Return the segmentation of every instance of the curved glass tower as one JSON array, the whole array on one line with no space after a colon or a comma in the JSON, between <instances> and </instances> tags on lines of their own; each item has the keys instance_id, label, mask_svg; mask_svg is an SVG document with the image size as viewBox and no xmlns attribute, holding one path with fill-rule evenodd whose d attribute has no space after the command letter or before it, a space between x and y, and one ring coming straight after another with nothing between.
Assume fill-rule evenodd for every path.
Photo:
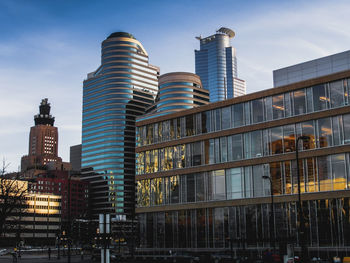
<instances>
[{"instance_id":1,"label":"curved glass tower","mask_svg":"<svg viewBox=\"0 0 350 263\"><path fill-rule=\"evenodd\" d=\"M209 103L209 95L208 91L202 88L202 84L199 76L192 73L182 72L175 72L171 73L164 74L159 77L159 91L156 106L156 112L166 112L170 113L172 112L179 111L192 108L197 106L204 105Z\"/></svg>"},{"instance_id":2,"label":"curved glass tower","mask_svg":"<svg viewBox=\"0 0 350 263\"><path fill-rule=\"evenodd\" d=\"M148 64L148 55L141 43L128 33L122 32L115 32L102 42L102 53L101 66L94 72L88 74L88 78L83 83L82 163L82 170L85 179L91 182L91 201L93 217L102 212L121 216L128 219L133 214L135 197L135 118L143 113L153 102L158 89L158 82L159 68Z\"/></svg>"}]
</instances>

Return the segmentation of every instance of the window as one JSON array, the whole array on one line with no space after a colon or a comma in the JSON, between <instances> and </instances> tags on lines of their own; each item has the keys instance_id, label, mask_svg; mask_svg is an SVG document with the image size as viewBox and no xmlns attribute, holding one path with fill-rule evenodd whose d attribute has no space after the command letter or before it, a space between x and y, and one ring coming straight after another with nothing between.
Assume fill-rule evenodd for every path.
<instances>
[{"instance_id":1,"label":"window","mask_svg":"<svg viewBox=\"0 0 350 263\"><path fill-rule=\"evenodd\" d=\"M271 133L271 147L270 145L272 155L276 154L280 154L283 153L282 133L282 127L276 127L270 129Z\"/></svg>"},{"instance_id":2,"label":"window","mask_svg":"<svg viewBox=\"0 0 350 263\"><path fill-rule=\"evenodd\" d=\"M244 114L243 105L241 102L240 104L236 104L232 106L232 112L233 120L232 122L233 126L231 127L239 127L244 125Z\"/></svg>"},{"instance_id":3,"label":"window","mask_svg":"<svg viewBox=\"0 0 350 263\"><path fill-rule=\"evenodd\" d=\"M312 87L313 95L313 101L314 111L319 111L324 110L328 108L329 99L326 93L325 85L324 84L320 84L322 85L319 85Z\"/></svg>"},{"instance_id":4,"label":"window","mask_svg":"<svg viewBox=\"0 0 350 263\"><path fill-rule=\"evenodd\" d=\"M331 119L329 118L325 118L317 120L318 126L318 131L319 139L318 137L319 146L320 148L332 146L332 134Z\"/></svg>"},{"instance_id":5,"label":"window","mask_svg":"<svg viewBox=\"0 0 350 263\"><path fill-rule=\"evenodd\" d=\"M226 129L231 128L231 108L229 107L224 107L226 108L222 108L222 129Z\"/></svg>"},{"instance_id":6,"label":"window","mask_svg":"<svg viewBox=\"0 0 350 263\"><path fill-rule=\"evenodd\" d=\"M347 131L350 131L350 114L345 114L347 115L343 115L343 121L344 137L344 142L345 144L349 144L350 142L350 132Z\"/></svg>"},{"instance_id":7,"label":"window","mask_svg":"<svg viewBox=\"0 0 350 263\"><path fill-rule=\"evenodd\" d=\"M284 148L284 152L286 152L286 153L295 151L295 137L294 124L290 125L283 126L283 138Z\"/></svg>"},{"instance_id":8,"label":"window","mask_svg":"<svg viewBox=\"0 0 350 263\"><path fill-rule=\"evenodd\" d=\"M344 91L343 80L338 81L332 82L329 84L330 96L330 100L331 108L342 106L344 105Z\"/></svg>"},{"instance_id":9,"label":"window","mask_svg":"<svg viewBox=\"0 0 350 263\"><path fill-rule=\"evenodd\" d=\"M264 108L263 99L257 99L252 101L251 100L252 114L252 122L255 123L263 122L264 120Z\"/></svg>"},{"instance_id":10,"label":"window","mask_svg":"<svg viewBox=\"0 0 350 263\"><path fill-rule=\"evenodd\" d=\"M283 94L281 94L272 97L272 105L273 115L273 119L279 119L284 117L284 109L283 98Z\"/></svg>"},{"instance_id":11,"label":"window","mask_svg":"<svg viewBox=\"0 0 350 263\"><path fill-rule=\"evenodd\" d=\"M243 196L243 189L242 172L242 168L233 168L231 169L227 169L226 172L226 191L227 199L233 199L242 198Z\"/></svg>"},{"instance_id":12,"label":"window","mask_svg":"<svg viewBox=\"0 0 350 263\"><path fill-rule=\"evenodd\" d=\"M213 200L224 200L226 196L225 195L225 171L223 170L218 170L210 172L209 173L209 195L212 201Z\"/></svg>"},{"instance_id":13,"label":"window","mask_svg":"<svg viewBox=\"0 0 350 263\"><path fill-rule=\"evenodd\" d=\"M298 115L303 114L306 112L306 105L305 90L303 89L296 91L293 92L294 106L294 115Z\"/></svg>"}]
</instances>

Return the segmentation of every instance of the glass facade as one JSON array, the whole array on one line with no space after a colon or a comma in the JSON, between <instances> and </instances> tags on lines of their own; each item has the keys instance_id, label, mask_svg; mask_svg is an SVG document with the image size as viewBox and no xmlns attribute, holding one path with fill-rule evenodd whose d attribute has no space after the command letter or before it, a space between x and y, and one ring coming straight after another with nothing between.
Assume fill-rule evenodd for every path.
<instances>
[{"instance_id":1,"label":"glass facade","mask_svg":"<svg viewBox=\"0 0 350 263\"><path fill-rule=\"evenodd\" d=\"M290 117L342 107L349 104L348 95L350 91L350 79L342 79L342 80L331 82L280 94L253 100L243 103L234 104L230 106L202 112L189 117L180 117L179 120L175 119L165 120L161 125L166 126L176 122L180 124L179 131L176 138L183 138L189 136L202 134L220 131L225 129L236 128L266 122L273 120L281 120ZM145 140L145 127L142 126L138 128L138 146L140 146L173 140L174 139L166 134L160 137L155 141L155 135L150 135L150 140ZM330 104L330 91L334 85L340 85L343 87L338 89L337 95L333 95L333 102ZM186 127L186 118L190 118L194 119L194 123L190 127ZM186 129L193 129L194 133L187 133ZM164 129L161 133L169 133L168 129ZM227 109L231 108L231 112Z\"/></svg>"},{"instance_id":2,"label":"glass facade","mask_svg":"<svg viewBox=\"0 0 350 263\"><path fill-rule=\"evenodd\" d=\"M254 131L211 139L161 148L142 152L136 154L137 166L136 174L145 174L204 165L230 162L238 160L242 160L295 152L296 148L296 138L301 135L310 137L309 141L303 143L299 150L305 150L323 148L340 145L350 144L346 137L347 130L343 127L349 127L350 114L346 114L303 122ZM185 117L188 122L186 128L191 134L195 134L194 121L190 115ZM152 126L148 126L148 132L153 133ZM175 138L175 134L169 137Z\"/></svg>"},{"instance_id":3,"label":"glass facade","mask_svg":"<svg viewBox=\"0 0 350 263\"><path fill-rule=\"evenodd\" d=\"M106 213L126 215L127 219L132 215L134 207L135 142L135 117L144 113L146 108L152 104L158 89L158 68L148 65L148 56L141 43L129 34L119 32L111 34L102 44L102 64L95 72L89 74L83 85L82 159L82 169L85 179L91 182L92 211L95 216L99 213Z\"/></svg>"},{"instance_id":4,"label":"glass facade","mask_svg":"<svg viewBox=\"0 0 350 263\"><path fill-rule=\"evenodd\" d=\"M203 248L214 251L221 249L230 250L230 239L234 249L241 250L245 248L250 250L255 249L263 251L272 246L270 234L274 233L276 240L281 243L298 244L299 240L298 232L297 207L296 202L283 202L274 204L275 225L271 232L270 213L270 204L263 204L239 206L227 206L212 208L202 208L139 214L140 248L165 249L176 249L174 250ZM331 247L348 247L350 243L350 222L349 211L350 199L347 197L318 200L303 201L302 205L305 218L307 218L306 230L307 236L306 243L311 255L321 255L326 258L327 253L332 253Z\"/></svg>"},{"instance_id":5,"label":"glass facade","mask_svg":"<svg viewBox=\"0 0 350 263\"><path fill-rule=\"evenodd\" d=\"M230 46L230 38L233 37L221 32L217 32L217 34L204 38L199 38L200 42L200 50L195 50L195 68L196 74L200 76L203 84L203 88L209 91L210 97L210 102L215 102L239 96L245 94L245 82L241 80L237 79L237 65L236 52L234 48Z\"/></svg>"},{"instance_id":6,"label":"glass facade","mask_svg":"<svg viewBox=\"0 0 350 263\"><path fill-rule=\"evenodd\" d=\"M179 175L175 176L137 180L138 203L138 207L145 207L161 205L219 200L226 200L270 196L270 182L263 180L262 176L269 176L272 180L274 186L273 191L274 195L298 194L295 159L290 161L274 162L252 166L238 167L191 174ZM302 159L300 167L301 181L301 193L339 190L345 190L350 188L349 157L349 153L331 155ZM176 193L172 187L170 182L176 182ZM175 199L173 199L173 194L177 194Z\"/></svg>"},{"instance_id":7,"label":"glass facade","mask_svg":"<svg viewBox=\"0 0 350 263\"><path fill-rule=\"evenodd\" d=\"M329 77L329 81L321 83L322 79L315 80L313 85L300 83L250 95L241 99L227 101L171 115L166 118L137 122L136 176L137 186L137 209L141 237L140 249L171 250L224 251L230 249L230 242L237 249L247 248L258 253L271 246L271 233L275 234L277 247L286 249L286 244L293 244L300 249L299 225L297 208L298 176L299 171L303 213L306 229L305 240L313 257L323 251L350 245L349 233L350 163L350 109L348 97L349 91L349 73L343 78ZM275 224L271 232L271 193L275 196L274 212ZM309 140L296 142L300 136L309 136ZM300 151L297 171L296 148ZM272 180L272 186L266 176Z\"/></svg>"},{"instance_id":8,"label":"glass facade","mask_svg":"<svg viewBox=\"0 0 350 263\"><path fill-rule=\"evenodd\" d=\"M199 106L204 105L209 103L209 92L202 88L202 84L200 78L196 75L192 73L182 72L174 72L170 73L164 74L159 77L159 91L157 96L156 103L146 112L148 113L141 118L144 119L152 118L179 111L193 108Z\"/></svg>"}]
</instances>

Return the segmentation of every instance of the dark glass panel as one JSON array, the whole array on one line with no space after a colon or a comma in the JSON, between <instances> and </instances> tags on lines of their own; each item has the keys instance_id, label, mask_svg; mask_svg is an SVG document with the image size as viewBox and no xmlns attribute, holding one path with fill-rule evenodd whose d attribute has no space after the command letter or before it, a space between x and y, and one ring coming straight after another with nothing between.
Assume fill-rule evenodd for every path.
<instances>
[{"instance_id":1,"label":"dark glass panel","mask_svg":"<svg viewBox=\"0 0 350 263\"><path fill-rule=\"evenodd\" d=\"M314 121L307 121L309 122L305 122L301 123L302 133L303 136L309 136L310 138L310 140L303 140L302 145L303 143L303 149L305 150L310 149L314 149L316 146L316 139L315 134Z\"/></svg>"},{"instance_id":2,"label":"dark glass panel","mask_svg":"<svg viewBox=\"0 0 350 263\"><path fill-rule=\"evenodd\" d=\"M283 94L279 94L281 95L276 95L272 97L272 103L273 115L273 119L279 119L284 117L284 107L283 98Z\"/></svg>"},{"instance_id":3,"label":"dark glass panel","mask_svg":"<svg viewBox=\"0 0 350 263\"><path fill-rule=\"evenodd\" d=\"M251 100L252 114L252 123L256 123L263 122L264 120L264 106L263 99L257 99L252 101Z\"/></svg>"},{"instance_id":4,"label":"dark glass panel","mask_svg":"<svg viewBox=\"0 0 350 263\"><path fill-rule=\"evenodd\" d=\"M332 180L331 169L330 158L328 158L325 156L320 156L322 157L317 157L318 171L318 175L319 181L320 191L328 191L332 190Z\"/></svg>"},{"instance_id":5,"label":"dark glass panel","mask_svg":"<svg viewBox=\"0 0 350 263\"><path fill-rule=\"evenodd\" d=\"M221 109L222 111L222 129L226 129L231 128L231 107L226 107Z\"/></svg>"},{"instance_id":6,"label":"dark glass panel","mask_svg":"<svg viewBox=\"0 0 350 263\"><path fill-rule=\"evenodd\" d=\"M190 174L186 175L187 179L186 177L187 193L187 202L194 202L195 200L195 178L194 174Z\"/></svg>"},{"instance_id":7,"label":"dark glass panel","mask_svg":"<svg viewBox=\"0 0 350 263\"><path fill-rule=\"evenodd\" d=\"M239 127L244 125L244 104L242 103L238 104L236 104L232 106L232 110L233 122L232 121L233 127Z\"/></svg>"},{"instance_id":8,"label":"dark glass panel","mask_svg":"<svg viewBox=\"0 0 350 263\"><path fill-rule=\"evenodd\" d=\"M295 151L295 137L294 124L290 125L283 126L283 134L284 152L286 153Z\"/></svg>"},{"instance_id":9,"label":"dark glass panel","mask_svg":"<svg viewBox=\"0 0 350 263\"><path fill-rule=\"evenodd\" d=\"M276 128L271 128L271 150L272 154L279 154L283 153L283 148L282 137L283 139L282 131L282 127L274 127Z\"/></svg>"},{"instance_id":10,"label":"dark glass panel","mask_svg":"<svg viewBox=\"0 0 350 263\"><path fill-rule=\"evenodd\" d=\"M273 184L273 194L275 195L279 195L283 194L282 186L283 184L282 171L281 164L280 162L276 162L274 163L270 163L270 176L272 180ZM266 180L267 182L265 183L271 183L267 180Z\"/></svg>"},{"instance_id":11,"label":"dark glass panel","mask_svg":"<svg viewBox=\"0 0 350 263\"><path fill-rule=\"evenodd\" d=\"M319 143L319 148L332 146L332 134L331 119L329 118L322 118L324 119L320 119L316 122L318 122L318 131L319 139L318 137Z\"/></svg>"},{"instance_id":12,"label":"dark glass panel","mask_svg":"<svg viewBox=\"0 0 350 263\"><path fill-rule=\"evenodd\" d=\"M344 89L343 80L338 80L340 81L331 82L329 87L330 93L330 100L331 108L342 106L344 105Z\"/></svg>"},{"instance_id":13,"label":"dark glass panel","mask_svg":"<svg viewBox=\"0 0 350 263\"><path fill-rule=\"evenodd\" d=\"M303 114L306 112L306 102L305 91L306 90L302 89L293 92L294 106L294 115L298 115Z\"/></svg>"},{"instance_id":14,"label":"dark glass panel","mask_svg":"<svg viewBox=\"0 0 350 263\"><path fill-rule=\"evenodd\" d=\"M329 100L328 95L327 97L325 86L324 84L322 84L312 87L313 93L313 101L314 111L318 111L327 109L328 108Z\"/></svg>"},{"instance_id":15,"label":"dark glass panel","mask_svg":"<svg viewBox=\"0 0 350 263\"><path fill-rule=\"evenodd\" d=\"M344 144L349 144L350 142L350 114L345 114L347 115L343 115L343 121L344 137Z\"/></svg>"},{"instance_id":16,"label":"dark glass panel","mask_svg":"<svg viewBox=\"0 0 350 263\"><path fill-rule=\"evenodd\" d=\"M191 136L195 135L194 122L194 120L193 115L189 115L185 117L186 125L186 136Z\"/></svg>"},{"instance_id":17,"label":"dark glass panel","mask_svg":"<svg viewBox=\"0 0 350 263\"><path fill-rule=\"evenodd\" d=\"M197 247L200 248L205 248L207 243L206 242L206 216L205 209L196 209L197 229L196 228L197 236Z\"/></svg>"}]
</instances>

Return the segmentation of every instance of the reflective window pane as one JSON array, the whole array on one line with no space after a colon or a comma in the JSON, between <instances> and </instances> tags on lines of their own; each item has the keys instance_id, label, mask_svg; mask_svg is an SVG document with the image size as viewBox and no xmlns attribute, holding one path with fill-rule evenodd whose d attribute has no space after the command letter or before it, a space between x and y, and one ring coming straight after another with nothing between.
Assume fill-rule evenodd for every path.
<instances>
[{"instance_id":1,"label":"reflective window pane","mask_svg":"<svg viewBox=\"0 0 350 263\"><path fill-rule=\"evenodd\" d=\"M284 117L284 109L283 98L283 94L279 94L281 95L276 95L272 97L272 105L273 115L273 119L279 119Z\"/></svg>"},{"instance_id":2,"label":"reflective window pane","mask_svg":"<svg viewBox=\"0 0 350 263\"><path fill-rule=\"evenodd\" d=\"M231 128L231 107L224 107L226 108L222 108L222 129L226 129Z\"/></svg>"},{"instance_id":3,"label":"reflective window pane","mask_svg":"<svg viewBox=\"0 0 350 263\"><path fill-rule=\"evenodd\" d=\"M252 101L251 100L252 118L252 123L256 123L263 122L264 120L264 106L263 99L257 99Z\"/></svg>"},{"instance_id":4,"label":"reflective window pane","mask_svg":"<svg viewBox=\"0 0 350 263\"><path fill-rule=\"evenodd\" d=\"M298 115L303 114L306 112L306 104L305 91L306 90L302 89L293 92L294 108L294 115Z\"/></svg>"},{"instance_id":5,"label":"reflective window pane","mask_svg":"<svg viewBox=\"0 0 350 263\"><path fill-rule=\"evenodd\" d=\"M333 82L332 81L329 85L330 95L330 103L332 108L342 106L344 105L344 90L343 81L341 80Z\"/></svg>"},{"instance_id":6,"label":"reflective window pane","mask_svg":"<svg viewBox=\"0 0 350 263\"><path fill-rule=\"evenodd\" d=\"M325 85L323 84L322 84L312 87L313 95L313 101L314 111L318 111L327 109L328 107L329 99L326 93Z\"/></svg>"}]
</instances>

